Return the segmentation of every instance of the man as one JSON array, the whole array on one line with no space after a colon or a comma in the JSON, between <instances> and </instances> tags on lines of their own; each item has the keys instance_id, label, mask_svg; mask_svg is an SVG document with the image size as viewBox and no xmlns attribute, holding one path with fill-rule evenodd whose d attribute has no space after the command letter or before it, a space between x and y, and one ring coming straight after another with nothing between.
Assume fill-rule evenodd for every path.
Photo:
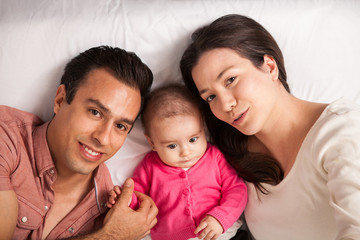
<instances>
[{"instance_id":1,"label":"man","mask_svg":"<svg viewBox=\"0 0 360 240\"><path fill-rule=\"evenodd\" d=\"M132 127L140 111L142 100L152 84L152 72L136 55L117 48L101 46L87 50L73 59L67 64L54 100L54 117L50 122L44 123L36 116L10 107L0 105L0 239L54 239L75 237L79 239L141 239L156 223L157 208L151 198L140 193L134 193L142 200L139 209L135 211L127 206L133 191L133 183L130 178L125 182L120 199L111 210L107 212L106 203L109 191L113 186L107 167L103 163L119 150Z\"/></svg>"}]
</instances>

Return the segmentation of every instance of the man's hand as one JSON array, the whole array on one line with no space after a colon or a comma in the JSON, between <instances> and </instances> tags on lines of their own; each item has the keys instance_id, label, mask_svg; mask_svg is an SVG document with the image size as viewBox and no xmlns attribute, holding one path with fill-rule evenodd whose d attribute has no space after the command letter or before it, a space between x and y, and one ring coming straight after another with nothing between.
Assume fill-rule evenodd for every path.
<instances>
[{"instance_id":1,"label":"man's hand","mask_svg":"<svg viewBox=\"0 0 360 240\"><path fill-rule=\"evenodd\" d=\"M104 227L98 232L106 235L108 239L122 239L131 240L140 239L149 233L151 228L154 227L157 222L156 216L158 212L158 210L155 204L151 198L144 194L137 192L135 194L139 201L139 208L135 211L128 207L128 204L133 192L134 188L134 183L132 179L127 179L124 184L123 188L121 189L121 193L116 202L109 211L106 216L104 220Z\"/></svg>"},{"instance_id":2,"label":"man's hand","mask_svg":"<svg viewBox=\"0 0 360 240\"><path fill-rule=\"evenodd\" d=\"M200 232L201 232L198 237L199 239L210 240L214 240L218 238L223 232L223 228L219 221L215 218L209 215L207 215L200 223L198 227L196 228L194 233L197 234Z\"/></svg>"}]
</instances>

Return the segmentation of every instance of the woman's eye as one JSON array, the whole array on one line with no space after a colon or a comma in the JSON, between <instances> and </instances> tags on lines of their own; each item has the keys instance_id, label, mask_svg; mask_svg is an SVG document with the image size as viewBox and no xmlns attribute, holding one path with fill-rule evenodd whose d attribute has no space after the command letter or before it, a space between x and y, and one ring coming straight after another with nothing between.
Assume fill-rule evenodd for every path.
<instances>
[{"instance_id":1,"label":"woman's eye","mask_svg":"<svg viewBox=\"0 0 360 240\"><path fill-rule=\"evenodd\" d=\"M231 83L235 81L236 78L234 77L230 77L230 78L226 80L225 85L227 86L231 84Z\"/></svg>"},{"instance_id":2,"label":"woman's eye","mask_svg":"<svg viewBox=\"0 0 360 240\"><path fill-rule=\"evenodd\" d=\"M211 95L207 97L206 100L208 103L212 101L215 97L215 95Z\"/></svg>"},{"instance_id":3,"label":"woman's eye","mask_svg":"<svg viewBox=\"0 0 360 240\"><path fill-rule=\"evenodd\" d=\"M171 144L167 146L167 147L171 149L174 149L178 146L175 144Z\"/></svg>"},{"instance_id":4,"label":"woman's eye","mask_svg":"<svg viewBox=\"0 0 360 240\"><path fill-rule=\"evenodd\" d=\"M100 112L94 109L90 109L91 114L98 117L100 116Z\"/></svg>"},{"instance_id":5,"label":"woman's eye","mask_svg":"<svg viewBox=\"0 0 360 240\"><path fill-rule=\"evenodd\" d=\"M189 142L192 143L196 142L198 139L198 137L194 137L190 139Z\"/></svg>"}]
</instances>

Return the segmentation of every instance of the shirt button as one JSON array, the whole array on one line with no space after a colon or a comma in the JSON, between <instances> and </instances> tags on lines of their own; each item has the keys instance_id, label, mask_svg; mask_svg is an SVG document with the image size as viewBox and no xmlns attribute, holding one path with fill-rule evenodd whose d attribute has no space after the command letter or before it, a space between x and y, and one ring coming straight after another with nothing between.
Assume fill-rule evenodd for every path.
<instances>
[{"instance_id":1,"label":"shirt button","mask_svg":"<svg viewBox=\"0 0 360 240\"><path fill-rule=\"evenodd\" d=\"M67 230L71 233L72 233L76 230L72 227L71 227Z\"/></svg>"},{"instance_id":2,"label":"shirt button","mask_svg":"<svg viewBox=\"0 0 360 240\"><path fill-rule=\"evenodd\" d=\"M44 207L45 211L48 211L49 207L47 206Z\"/></svg>"},{"instance_id":3,"label":"shirt button","mask_svg":"<svg viewBox=\"0 0 360 240\"><path fill-rule=\"evenodd\" d=\"M183 194L187 196L187 194L188 196L190 191L188 189L184 189L183 192Z\"/></svg>"},{"instance_id":4,"label":"shirt button","mask_svg":"<svg viewBox=\"0 0 360 240\"><path fill-rule=\"evenodd\" d=\"M54 169L51 169L50 172L51 176L52 175L55 173Z\"/></svg>"},{"instance_id":5,"label":"shirt button","mask_svg":"<svg viewBox=\"0 0 360 240\"><path fill-rule=\"evenodd\" d=\"M185 172L181 172L179 176L182 178L185 178L186 177L186 173Z\"/></svg>"},{"instance_id":6,"label":"shirt button","mask_svg":"<svg viewBox=\"0 0 360 240\"><path fill-rule=\"evenodd\" d=\"M28 220L26 216L25 216L21 218L21 221L24 223L28 221L26 220Z\"/></svg>"}]
</instances>

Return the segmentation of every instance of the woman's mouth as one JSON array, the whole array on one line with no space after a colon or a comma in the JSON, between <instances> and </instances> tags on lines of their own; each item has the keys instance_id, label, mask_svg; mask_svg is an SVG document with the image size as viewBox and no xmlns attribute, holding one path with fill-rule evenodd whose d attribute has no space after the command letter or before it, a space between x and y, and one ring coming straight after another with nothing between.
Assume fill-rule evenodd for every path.
<instances>
[{"instance_id":1,"label":"woman's mouth","mask_svg":"<svg viewBox=\"0 0 360 240\"><path fill-rule=\"evenodd\" d=\"M249 109L249 108L247 109L236 118L232 123L234 125L236 125L242 122L245 118Z\"/></svg>"}]
</instances>

